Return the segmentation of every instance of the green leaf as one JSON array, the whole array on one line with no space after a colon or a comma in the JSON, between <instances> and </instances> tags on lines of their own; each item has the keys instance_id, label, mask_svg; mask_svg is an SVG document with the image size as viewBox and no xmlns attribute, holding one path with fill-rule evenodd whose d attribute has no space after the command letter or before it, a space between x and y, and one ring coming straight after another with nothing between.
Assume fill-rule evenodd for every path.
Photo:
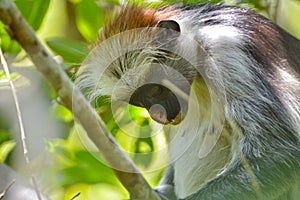
<instances>
[{"instance_id":1,"label":"green leaf","mask_svg":"<svg viewBox=\"0 0 300 200\"><path fill-rule=\"evenodd\" d=\"M104 11L96 4L96 1L92 0L84 0L77 4L76 9L76 16L77 16L76 20L77 26L79 31L82 35L88 42L92 42L96 40L98 35L98 31L100 27L102 27L104 23L105 15Z\"/></svg>"},{"instance_id":2,"label":"green leaf","mask_svg":"<svg viewBox=\"0 0 300 200\"><path fill-rule=\"evenodd\" d=\"M105 2L109 3L118 4L121 2L118 0L105 0Z\"/></svg>"},{"instance_id":3,"label":"green leaf","mask_svg":"<svg viewBox=\"0 0 300 200\"><path fill-rule=\"evenodd\" d=\"M0 22L0 45L3 52L7 52L15 54L17 54L21 49L19 45L16 41L12 40L11 39L9 35L7 33L2 22Z\"/></svg>"},{"instance_id":4,"label":"green leaf","mask_svg":"<svg viewBox=\"0 0 300 200\"><path fill-rule=\"evenodd\" d=\"M81 182L90 183L95 183L102 182L116 185L118 181L117 180L113 172L109 167L102 163L98 153L95 153L91 154L90 152L86 151L79 151L75 153L75 157L74 162L77 162L76 163L73 167L67 168L61 171L59 177L62 182L66 184L75 183L83 183Z\"/></svg>"},{"instance_id":5,"label":"green leaf","mask_svg":"<svg viewBox=\"0 0 300 200\"><path fill-rule=\"evenodd\" d=\"M152 162L153 154L153 142L151 138L149 137L147 138L138 138L136 141L136 151L134 155L134 162L139 165L141 165L145 167L149 166Z\"/></svg>"},{"instance_id":6,"label":"green leaf","mask_svg":"<svg viewBox=\"0 0 300 200\"><path fill-rule=\"evenodd\" d=\"M50 0L17 0L15 2L17 6L27 21L31 26L34 30L37 30L40 26L47 11L49 6Z\"/></svg>"},{"instance_id":7,"label":"green leaf","mask_svg":"<svg viewBox=\"0 0 300 200\"><path fill-rule=\"evenodd\" d=\"M10 134L7 132L3 130L0 130L0 144L5 141L9 140L10 138Z\"/></svg>"},{"instance_id":8,"label":"green leaf","mask_svg":"<svg viewBox=\"0 0 300 200\"><path fill-rule=\"evenodd\" d=\"M49 47L55 52L61 56L62 56L65 62L69 62L78 64L82 62L85 58L88 55L89 51L87 47L84 43L74 40L73 40L62 38L54 37L56 38L50 38L46 39L46 42Z\"/></svg>"},{"instance_id":9,"label":"green leaf","mask_svg":"<svg viewBox=\"0 0 300 200\"><path fill-rule=\"evenodd\" d=\"M10 75L11 78L15 86L16 87L20 87L25 86L30 84L30 80L25 77L22 75L16 72L12 72ZM5 89L9 90L11 89L9 84L9 80L8 80L4 71L5 70L0 70L0 89Z\"/></svg>"},{"instance_id":10,"label":"green leaf","mask_svg":"<svg viewBox=\"0 0 300 200\"><path fill-rule=\"evenodd\" d=\"M65 107L57 103L56 103L51 107L51 111L50 109L52 115L57 118L63 121L64 122L68 123L73 121L73 116L72 112Z\"/></svg>"},{"instance_id":11,"label":"green leaf","mask_svg":"<svg viewBox=\"0 0 300 200\"><path fill-rule=\"evenodd\" d=\"M0 146L0 162L4 162L11 151L12 151L16 144L17 143L11 140L9 141L3 142Z\"/></svg>"}]
</instances>

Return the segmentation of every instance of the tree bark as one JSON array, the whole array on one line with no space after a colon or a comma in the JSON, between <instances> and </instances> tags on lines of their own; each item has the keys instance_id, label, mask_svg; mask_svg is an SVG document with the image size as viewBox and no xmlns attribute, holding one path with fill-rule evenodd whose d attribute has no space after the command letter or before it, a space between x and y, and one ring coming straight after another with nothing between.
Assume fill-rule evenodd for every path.
<instances>
[{"instance_id":1,"label":"tree bark","mask_svg":"<svg viewBox=\"0 0 300 200\"><path fill-rule=\"evenodd\" d=\"M24 19L14 3L10 0L0 0L0 20L4 23L7 30L11 37L17 41L27 53L38 70L43 74L45 78L54 89L61 100L68 109L72 110L75 119L79 121L87 133L89 137L95 144L110 166L118 166L118 169L113 169L118 178L131 195L131 199L146 199L153 200L159 198L142 176L139 171L113 138L104 123L78 89L74 85L59 65L55 61L37 38L34 32Z\"/></svg>"}]
</instances>

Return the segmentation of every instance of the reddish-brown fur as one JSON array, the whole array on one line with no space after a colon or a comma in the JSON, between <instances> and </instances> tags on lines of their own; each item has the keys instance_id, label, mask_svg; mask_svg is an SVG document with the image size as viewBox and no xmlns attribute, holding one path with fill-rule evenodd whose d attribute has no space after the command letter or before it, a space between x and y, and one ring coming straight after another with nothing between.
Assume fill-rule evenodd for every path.
<instances>
[{"instance_id":1,"label":"reddish-brown fur","mask_svg":"<svg viewBox=\"0 0 300 200\"><path fill-rule=\"evenodd\" d=\"M113 19L106 24L103 28L98 39L98 43L112 36L125 31L138 28L150 27L154 27L160 20L167 19L175 15L181 11L175 9L174 7L168 6L163 7L158 9L150 8L143 8L139 6L131 5L122 8L120 12L115 15Z\"/></svg>"}]
</instances>

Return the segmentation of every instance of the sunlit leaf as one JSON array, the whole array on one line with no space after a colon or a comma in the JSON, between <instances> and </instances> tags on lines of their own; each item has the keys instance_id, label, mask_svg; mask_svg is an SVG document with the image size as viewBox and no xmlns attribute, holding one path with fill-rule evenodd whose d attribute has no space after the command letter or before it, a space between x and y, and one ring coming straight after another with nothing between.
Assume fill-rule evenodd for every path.
<instances>
[{"instance_id":1,"label":"sunlit leaf","mask_svg":"<svg viewBox=\"0 0 300 200\"><path fill-rule=\"evenodd\" d=\"M10 36L9 36L4 28L4 26L2 22L0 22L0 46L3 51L4 52L8 52L13 54L17 54L21 49L17 42L15 40L11 40Z\"/></svg>"},{"instance_id":2,"label":"sunlit leaf","mask_svg":"<svg viewBox=\"0 0 300 200\"><path fill-rule=\"evenodd\" d=\"M62 56L65 62L78 63L78 64L82 62L85 58L88 55L89 51L86 45L81 42L73 40L62 38L48 38L46 41L47 45L55 52L61 56Z\"/></svg>"},{"instance_id":3,"label":"sunlit leaf","mask_svg":"<svg viewBox=\"0 0 300 200\"><path fill-rule=\"evenodd\" d=\"M79 31L88 42L92 42L96 40L98 35L98 32L99 28L103 26L105 18L104 12L97 4L94 0L84 0L77 4L76 8L76 12L77 16L76 21Z\"/></svg>"},{"instance_id":4,"label":"sunlit leaf","mask_svg":"<svg viewBox=\"0 0 300 200\"><path fill-rule=\"evenodd\" d=\"M5 141L9 140L10 138L10 134L7 132L3 130L0 130L0 144Z\"/></svg>"},{"instance_id":5,"label":"sunlit leaf","mask_svg":"<svg viewBox=\"0 0 300 200\"><path fill-rule=\"evenodd\" d=\"M47 11L49 6L50 0L16 0L15 2L17 6L20 10L23 15L27 21L34 30L37 30L40 26Z\"/></svg>"},{"instance_id":6,"label":"sunlit leaf","mask_svg":"<svg viewBox=\"0 0 300 200\"><path fill-rule=\"evenodd\" d=\"M90 185L88 184L83 183L79 183L69 186L66 190L66 194L64 199L67 200L73 199L76 200L84 200L95 199L112 200L129 199L128 192L125 192L122 188L114 186L115 185L107 184L103 183Z\"/></svg>"},{"instance_id":7,"label":"sunlit leaf","mask_svg":"<svg viewBox=\"0 0 300 200\"><path fill-rule=\"evenodd\" d=\"M136 145L135 143L136 148L136 152L134 156L134 162L139 165L146 167L151 164L152 160L153 153L152 155L153 149L153 143L151 138L149 137L147 138L140 138L136 140Z\"/></svg>"},{"instance_id":8,"label":"sunlit leaf","mask_svg":"<svg viewBox=\"0 0 300 200\"><path fill-rule=\"evenodd\" d=\"M127 127L129 128L133 128L133 127L129 125L130 126L125 127L124 126L121 130L120 128L119 130L115 136L116 139L125 152L132 153L136 152L135 151L136 146L135 145L137 138L132 136L128 130L126 130Z\"/></svg>"},{"instance_id":9,"label":"sunlit leaf","mask_svg":"<svg viewBox=\"0 0 300 200\"><path fill-rule=\"evenodd\" d=\"M30 80L22 75L16 72L14 72L10 74L12 80L15 87L29 86L28 85L30 84ZM9 80L8 80L4 71L5 70L0 70L0 90L10 90Z\"/></svg>"},{"instance_id":10,"label":"sunlit leaf","mask_svg":"<svg viewBox=\"0 0 300 200\"><path fill-rule=\"evenodd\" d=\"M134 119L138 119L142 118L144 120L150 117L150 115L149 115L147 110L144 108L139 107L130 105L128 107L130 114L130 115L132 118L132 119L136 120Z\"/></svg>"},{"instance_id":11,"label":"sunlit leaf","mask_svg":"<svg viewBox=\"0 0 300 200\"><path fill-rule=\"evenodd\" d=\"M118 0L105 0L105 2L118 4L120 1ZM100 1L104 1L102 0L97 0Z\"/></svg>"},{"instance_id":12,"label":"sunlit leaf","mask_svg":"<svg viewBox=\"0 0 300 200\"><path fill-rule=\"evenodd\" d=\"M77 151L79 152L75 152L75 159L76 165L72 166L74 167L67 168L61 171L59 176L61 181L65 184L74 183L84 182L87 183L94 183L103 182L113 184L117 184L117 180L112 170L107 166L100 162L101 158L100 159L98 153L91 154L90 152L86 151Z\"/></svg>"},{"instance_id":13,"label":"sunlit leaf","mask_svg":"<svg viewBox=\"0 0 300 200\"><path fill-rule=\"evenodd\" d=\"M51 107L51 111L52 115L59 119L61 119L63 121L68 123L69 122L73 121L73 116L72 112L65 107L57 103L56 103Z\"/></svg>"},{"instance_id":14,"label":"sunlit leaf","mask_svg":"<svg viewBox=\"0 0 300 200\"><path fill-rule=\"evenodd\" d=\"M0 162L4 162L9 154L13 149L15 147L16 143L15 141L9 140L11 141L7 141L0 144Z\"/></svg>"}]
</instances>

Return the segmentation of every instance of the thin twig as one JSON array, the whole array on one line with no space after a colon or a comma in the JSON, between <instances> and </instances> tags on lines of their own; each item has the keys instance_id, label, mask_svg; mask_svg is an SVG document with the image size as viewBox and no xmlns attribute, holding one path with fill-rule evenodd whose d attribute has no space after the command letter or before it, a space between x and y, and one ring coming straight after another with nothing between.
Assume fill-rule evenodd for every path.
<instances>
[{"instance_id":1,"label":"thin twig","mask_svg":"<svg viewBox=\"0 0 300 200\"><path fill-rule=\"evenodd\" d=\"M1 194L0 192L0 200L2 200L3 199L5 195L13 185L14 183L15 185L16 180L14 180L16 179L12 180L9 184L4 190Z\"/></svg>"},{"instance_id":2,"label":"thin twig","mask_svg":"<svg viewBox=\"0 0 300 200\"><path fill-rule=\"evenodd\" d=\"M33 183L37 196L39 200L42 200L41 194L35 177L34 177L30 163L30 162L27 145L26 142L26 136L23 121L20 106L17 93L15 88L14 84L10 75L10 71L8 65L1 49L0 50L0 59L11 89L11 91L13 98L17 114L18 121L19 125L21 141L22 141L23 153L25 160L27 166Z\"/></svg>"},{"instance_id":3,"label":"thin twig","mask_svg":"<svg viewBox=\"0 0 300 200\"><path fill-rule=\"evenodd\" d=\"M81 193L80 192L78 193L69 200L73 200L79 196L80 196Z\"/></svg>"},{"instance_id":4,"label":"thin twig","mask_svg":"<svg viewBox=\"0 0 300 200\"><path fill-rule=\"evenodd\" d=\"M52 57L37 38L33 30L28 25L15 5L11 0L0 0L0 20L2 20L11 36L18 41L30 57L38 70L42 73L49 83L54 89L66 107L73 111L74 116L81 124L86 131L89 137L94 143L107 161L112 167L116 175L121 182L131 195L132 199L140 199L155 200L159 198L142 176L140 172L126 154L125 154L107 129L105 124L81 93L74 85L65 73L60 65L56 63Z\"/></svg>"}]
</instances>

